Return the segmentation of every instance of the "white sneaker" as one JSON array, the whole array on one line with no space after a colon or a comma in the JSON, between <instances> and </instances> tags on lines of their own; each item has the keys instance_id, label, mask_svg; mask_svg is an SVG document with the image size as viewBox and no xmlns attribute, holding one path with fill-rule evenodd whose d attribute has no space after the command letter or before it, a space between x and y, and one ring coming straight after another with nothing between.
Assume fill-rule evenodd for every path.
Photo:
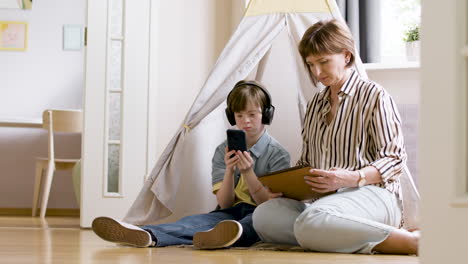
<instances>
[{"instance_id":1,"label":"white sneaker","mask_svg":"<svg viewBox=\"0 0 468 264\"><path fill-rule=\"evenodd\" d=\"M243 230L242 226L239 222L232 220L226 220L218 223L214 228L207 231L195 233L193 240L193 244L195 248L202 249L212 249L223 248L228 247L232 245L239 239L241 235Z\"/></svg>"},{"instance_id":2,"label":"white sneaker","mask_svg":"<svg viewBox=\"0 0 468 264\"><path fill-rule=\"evenodd\" d=\"M104 240L111 242L133 246L138 247L145 247L154 246L155 244L151 237L150 233L142 229L137 226L122 222L109 217L98 217L93 220L92 224L92 228L96 235L97 235Z\"/></svg>"}]
</instances>

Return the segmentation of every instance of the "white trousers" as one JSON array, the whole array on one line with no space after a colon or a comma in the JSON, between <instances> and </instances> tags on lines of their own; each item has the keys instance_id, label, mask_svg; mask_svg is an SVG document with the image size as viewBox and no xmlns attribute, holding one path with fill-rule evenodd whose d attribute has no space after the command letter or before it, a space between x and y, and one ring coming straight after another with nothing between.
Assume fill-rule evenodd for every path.
<instances>
[{"instance_id":1,"label":"white trousers","mask_svg":"<svg viewBox=\"0 0 468 264\"><path fill-rule=\"evenodd\" d=\"M253 215L253 226L263 242L297 245L313 251L327 252L371 254L374 247L386 239L393 230L399 227L401 219L401 210L395 195L382 188L370 185L360 188L348 188L320 199L310 204L286 198L278 198L267 201L256 208Z\"/></svg>"}]
</instances>

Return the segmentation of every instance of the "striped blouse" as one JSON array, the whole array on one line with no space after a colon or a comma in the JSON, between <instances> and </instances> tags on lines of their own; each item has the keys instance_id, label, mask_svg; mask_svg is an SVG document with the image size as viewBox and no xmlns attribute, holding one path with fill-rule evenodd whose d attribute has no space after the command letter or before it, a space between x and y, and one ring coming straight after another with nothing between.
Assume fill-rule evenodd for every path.
<instances>
[{"instance_id":1,"label":"striped blouse","mask_svg":"<svg viewBox=\"0 0 468 264\"><path fill-rule=\"evenodd\" d=\"M303 142L302 155L297 165L308 165L312 167L327 170L334 167L350 170L357 170L369 166L374 166L381 174L382 182L374 185L384 188L395 194L401 199L399 177L402 173L403 168L406 161L406 155L400 117L394 101L386 91L379 85L363 78L354 70L338 93L339 104L334 119L328 124L326 120L327 113L332 109L329 98L331 88L327 87L314 96L308 105L302 132Z\"/></svg>"}]
</instances>

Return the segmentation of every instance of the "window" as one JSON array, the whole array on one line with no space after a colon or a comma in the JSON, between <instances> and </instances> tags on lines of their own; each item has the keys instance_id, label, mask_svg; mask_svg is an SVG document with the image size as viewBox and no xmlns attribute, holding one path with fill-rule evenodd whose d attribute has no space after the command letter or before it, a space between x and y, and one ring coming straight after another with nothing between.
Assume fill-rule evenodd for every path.
<instances>
[{"instance_id":1,"label":"window","mask_svg":"<svg viewBox=\"0 0 468 264\"><path fill-rule=\"evenodd\" d=\"M421 7L420 0L383 0L381 3L382 24L381 37L381 62L385 63L388 62L399 62L406 61L406 45L404 41L404 32L411 27L415 25L420 25L420 21Z\"/></svg>"}]
</instances>

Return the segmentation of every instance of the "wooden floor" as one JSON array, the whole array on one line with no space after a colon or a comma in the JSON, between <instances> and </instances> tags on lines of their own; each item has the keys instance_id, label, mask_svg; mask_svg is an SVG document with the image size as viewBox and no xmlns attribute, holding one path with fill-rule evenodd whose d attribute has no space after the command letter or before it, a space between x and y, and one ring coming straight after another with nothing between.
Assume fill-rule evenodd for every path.
<instances>
[{"instance_id":1,"label":"wooden floor","mask_svg":"<svg viewBox=\"0 0 468 264\"><path fill-rule=\"evenodd\" d=\"M136 248L119 246L102 240L95 235L90 229L79 229L79 219L70 217L49 217L44 220L30 217L0 217L0 263L138 263L182 263L186 264L197 263L250 264L250 263L263 264L288 263L327 263L366 264L370 263L381 264L414 264L419 263L418 258L413 256L337 254L271 251L247 250L216 250L212 251L196 250L189 248Z\"/></svg>"}]
</instances>

